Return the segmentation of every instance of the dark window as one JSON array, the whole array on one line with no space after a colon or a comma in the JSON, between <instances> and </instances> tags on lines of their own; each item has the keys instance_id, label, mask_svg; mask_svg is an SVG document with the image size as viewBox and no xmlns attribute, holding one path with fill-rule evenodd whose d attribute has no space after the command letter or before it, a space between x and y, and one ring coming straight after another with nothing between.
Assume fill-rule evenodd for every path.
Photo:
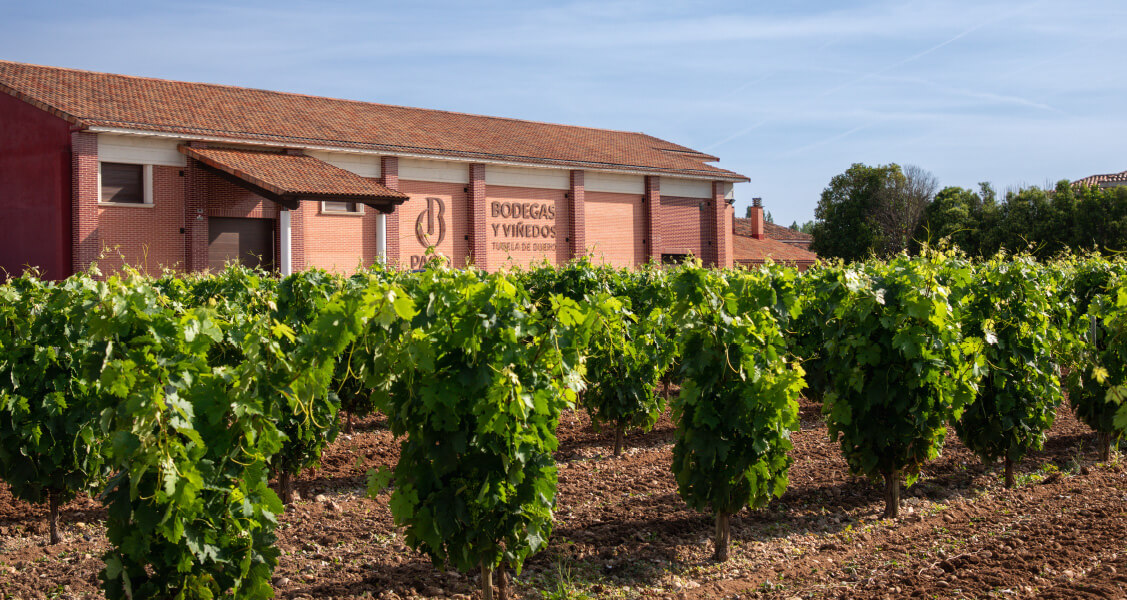
<instances>
[{"instance_id":1,"label":"dark window","mask_svg":"<svg viewBox=\"0 0 1127 600\"><path fill-rule=\"evenodd\" d=\"M360 205L355 202L333 201L325 201L323 204L323 212L350 213L355 213L360 212Z\"/></svg>"},{"instance_id":2,"label":"dark window","mask_svg":"<svg viewBox=\"0 0 1127 600\"><path fill-rule=\"evenodd\" d=\"M145 200L144 195L144 183L143 166L139 165L112 163L101 163L101 201L108 203L118 203L143 204Z\"/></svg>"},{"instance_id":3,"label":"dark window","mask_svg":"<svg viewBox=\"0 0 1127 600\"><path fill-rule=\"evenodd\" d=\"M689 254L662 254L662 264L667 265L676 265L683 264L688 258Z\"/></svg>"}]
</instances>

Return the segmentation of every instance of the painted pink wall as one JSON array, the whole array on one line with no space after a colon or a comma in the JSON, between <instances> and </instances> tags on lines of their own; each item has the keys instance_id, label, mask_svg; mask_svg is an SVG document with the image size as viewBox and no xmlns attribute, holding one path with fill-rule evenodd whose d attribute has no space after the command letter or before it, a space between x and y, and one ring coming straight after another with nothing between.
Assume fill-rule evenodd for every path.
<instances>
[{"instance_id":1,"label":"painted pink wall","mask_svg":"<svg viewBox=\"0 0 1127 600\"><path fill-rule=\"evenodd\" d=\"M46 278L61 279L71 274L71 182L69 124L62 119L4 93L0 93L0 269L13 276L23 272L26 266L38 266Z\"/></svg>"}]
</instances>

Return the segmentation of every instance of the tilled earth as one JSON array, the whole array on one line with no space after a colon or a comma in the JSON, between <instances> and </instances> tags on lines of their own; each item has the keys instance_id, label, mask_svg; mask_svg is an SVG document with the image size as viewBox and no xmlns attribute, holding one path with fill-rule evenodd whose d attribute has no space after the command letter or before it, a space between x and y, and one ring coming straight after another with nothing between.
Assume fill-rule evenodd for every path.
<instances>
[{"instance_id":1,"label":"tilled earth","mask_svg":"<svg viewBox=\"0 0 1127 600\"><path fill-rule=\"evenodd\" d=\"M629 449L620 459L606 455L613 433L593 431L583 413L566 413L560 428L558 520L548 549L529 560L514 584L515 595L527 598L1027 598L1127 598L1127 474L1121 464L1096 464L1093 434L1063 407L1043 449L1022 463L1016 489L1002 489L998 469L985 467L951 435L941 457L928 466L917 484L905 491L901 519L882 520L882 490L863 479L849 476L836 444L831 443L814 404L802 403L803 427L795 436L789 491L765 510L743 512L733 518L731 559L722 565L711 561L712 519L688 509L680 499L670 470L673 426L666 416L652 432L628 436ZM477 577L434 568L429 559L408 549L392 522L386 493L373 500L364 497L365 471L397 460L397 444L378 417L359 421L353 435L341 435L326 454L322 468L297 482L302 498L283 515L278 533L283 554L274 581L279 598L476 598ZM0 599L101 597L97 578L106 546L101 505L86 497L73 502L63 510L64 544L47 546L45 508L20 504L0 485Z\"/></svg>"}]
</instances>

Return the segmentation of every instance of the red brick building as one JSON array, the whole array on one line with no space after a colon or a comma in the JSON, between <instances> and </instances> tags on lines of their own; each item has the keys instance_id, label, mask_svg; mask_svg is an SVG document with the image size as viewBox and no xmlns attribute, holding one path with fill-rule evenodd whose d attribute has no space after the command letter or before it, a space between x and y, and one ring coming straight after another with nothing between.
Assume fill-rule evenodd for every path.
<instances>
[{"instance_id":1,"label":"red brick building","mask_svg":"<svg viewBox=\"0 0 1127 600\"><path fill-rule=\"evenodd\" d=\"M0 212L0 267L12 274L31 264L56 279L97 262L104 272L127 263L153 273L163 267L197 271L235 259L286 272L313 267L345 271L383 259L408 267L419 264L429 247L461 265L471 262L487 270L544 259L559 263L581 254L622 267L694 255L711 265L733 265L732 185L746 177L709 164L715 157L643 134L541 123L204 84L115 75L0 61Z\"/></svg>"},{"instance_id":2,"label":"red brick building","mask_svg":"<svg viewBox=\"0 0 1127 600\"><path fill-rule=\"evenodd\" d=\"M768 260L805 270L817 262L817 255L808 249L813 237L808 234L785 227L766 222L761 201L757 197L748 211L748 218L733 218L733 259L735 264L751 267L762 264Z\"/></svg>"}]
</instances>

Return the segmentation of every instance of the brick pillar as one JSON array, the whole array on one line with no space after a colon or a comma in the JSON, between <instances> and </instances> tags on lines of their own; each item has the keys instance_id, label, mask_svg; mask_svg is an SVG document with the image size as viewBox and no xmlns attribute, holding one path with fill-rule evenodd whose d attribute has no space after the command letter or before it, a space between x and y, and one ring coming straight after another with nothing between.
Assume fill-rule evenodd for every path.
<instances>
[{"instance_id":1,"label":"brick pillar","mask_svg":"<svg viewBox=\"0 0 1127 600\"><path fill-rule=\"evenodd\" d=\"M645 177L644 197L643 201L646 219L645 241L647 259L661 263L663 247L660 230L660 208L661 204L660 183L660 176L653 175Z\"/></svg>"},{"instance_id":2,"label":"brick pillar","mask_svg":"<svg viewBox=\"0 0 1127 600\"><path fill-rule=\"evenodd\" d=\"M207 184L209 175L196 159L188 157L185 181L185 213L184 217L185 231L184 237L186 264L186 271L201 271L208 268L208 235Z\"/></svg>"},{"instance_id":3,"label":"brick pillar","mask_svg":"<svg viewBox=\"0 0 1127 600\"><path fill-rule=\"evenodd\" d=\"M570 185L568 195L568 212L570 219L568 231L569 257L574 258L583 256L587 253L585 241L585 193L584 180L585 172L581 170L571 170L570 175Z\"/></svg>"},{"instance_id":4,"label":"brick pillar","mask_svg":"<svg viewBox=\"0 0 1127 600\"><path fill-rule=\"evenodd\" d=\"M472 226L471 231L473 264L478 268L484 270L489 270L490 266L488 258L488 229L487 218L488 210L486 198L485 165L481 164L469 164L468 202L469 202Z\"/></svg>"},{"instance_id":5,"label":"brick pillar","mask_svg":"<svg viewBox=\"0 0 1127 600\"><path fill-rule=\"evenodd\" d=\"M291 227L291 269L295 273L306 270L305 250L304 218L307 208L312 210L316 202L307 201L299 202L298 209L290 211Z\"/></svg>"},{"instance_id":6,"label":"brick pillar","mask_svg":"<svg viewBox=\"0 0 1127 600\"><path fill-rule=\"evenodd\" d=\"M726 200L727 187L726 183L721 181L713 181L712 186L711 217L713 233L712 239L714 264L719 268L727 268L733 266L731 247L732 226L729 216L731 209Z\"/></svg>"},{"instance_id":7,"label":"brick pillar","mask_svg":"<svg viewBox=\"0 0 1127 600\"><path fill-rule=\"evenodd\" d=\"M385 217L386 251L386 260L388 265L396 266L400 264L400 213L398 208ZM380 180L382 184L392 190L399 191L398 157L384 155L381 159L381 175Z\"/></svg>"},{"instance_id":8,"label":"brick pillar","mask_svg":"<svg viewBox=\"0 0 1127 600\"><path fill-rule=\"evenodd\" d=\"M75 272L86 271L101 253L97 204L99 195L98 182L99 178L98 147L97 134L83 131L71 133L72 206L72 268Z\"/></svg>"}]
</instances>

